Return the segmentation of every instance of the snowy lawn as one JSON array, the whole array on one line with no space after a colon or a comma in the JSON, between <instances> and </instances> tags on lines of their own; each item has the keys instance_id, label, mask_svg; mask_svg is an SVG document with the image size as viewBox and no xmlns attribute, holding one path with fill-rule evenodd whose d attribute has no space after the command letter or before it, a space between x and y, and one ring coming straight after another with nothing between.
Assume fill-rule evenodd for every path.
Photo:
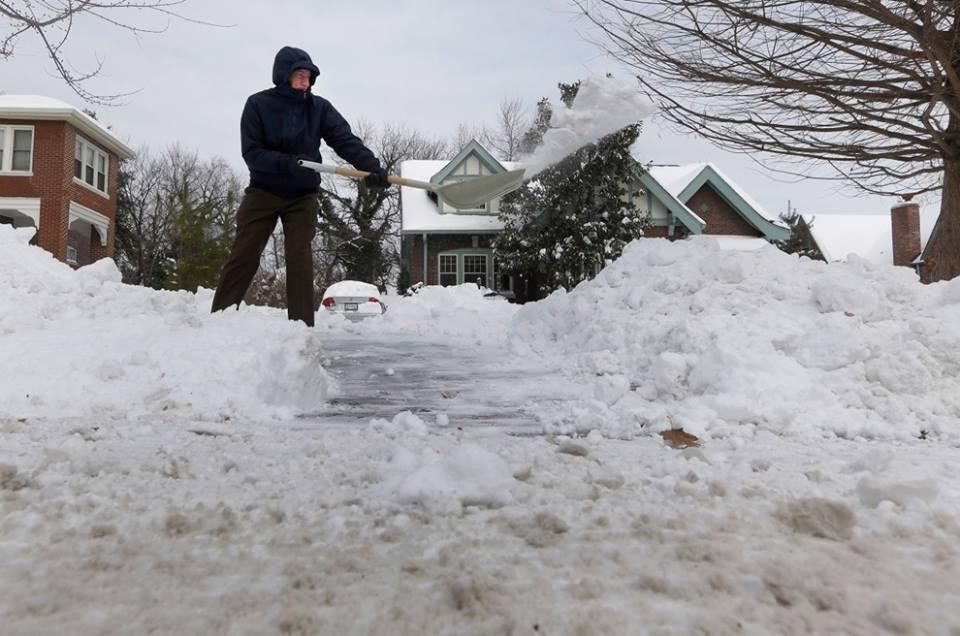
<instances>
[{"instance_id":1,"label":"snowy lawn","mask_svg":"<svg viewBox=\"0 0 960 636\"><path fill-rule=\"evenodd\" d=\"M413 299L392 299L386 316L356 324L321 314L315 330L286 322L283 312L252 309L209 316L209 294L164 293L122 286L108 261L75 273L0 226L0 557L0 634L827 634L960 634L960 461L960 319L960 287L953 283L921 287L908 272L859 263L829 266L800 261L775 251L725 252L708 239L675 244L642 240L591 283L522 308L484 299L468 289L428 289ZM346 332L380 344L401 336L501 352L505 370L531 358L553 373L529 378L527 392L552 396L526 405L541 423L526 437L401 412L348 430L323 428L324 404L342 391L324 367L324 339ZM658 433L680 426L702 438L700 447L671 448ZM583 387L561 402L547 389L567 383Z\"/></svg>"}]
</instances>

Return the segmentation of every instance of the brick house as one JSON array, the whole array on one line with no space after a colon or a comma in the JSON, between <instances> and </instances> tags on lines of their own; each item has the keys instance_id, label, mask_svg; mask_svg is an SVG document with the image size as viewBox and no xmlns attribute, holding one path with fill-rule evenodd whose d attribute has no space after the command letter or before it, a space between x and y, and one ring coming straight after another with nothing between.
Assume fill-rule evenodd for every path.
<instances>
[{"instance_id":1,"label":"brick house","mask_svg":"<svg viewBox=\"0 0 960 636\"><path fill-rule=\"evenodd\" d=\"M96 121L73 106L52 98L24 95L0 95L0 223L37 229L33 242L50 252L58 259L78 267L105 257L112 257L117 209L117 177L119 160L133 158L135 154L112 133Z\"/></svg>"},{"instance_id":2,"label":"brick house","mask_svg":"<svg viewBox=\"0 0 960 636\"><path fill-rule=\"evenodd\" d=\"M418 188L401 187L401 267L408 273L410 283L423 282L430 285L453 285L478 280L507 297L529 297L529 293L515 288L519 282L499 271L491 244L504 225L498 217L500 200L495 199L476 209L458 211L441 198ZM752 237L769 241L786 240L790 233L786 225L774 220L742 190L711 164L701 163L682 166L646 166L638 187L644 193L636 202L649 216L651 224L646 236L679 239L694 234ZM499 174L522 166L516 163L499 161L474 139L451 161L411 160L401 163L400 172L403 177L440 184L492 174Z\"/></svg>"}]
</instances>

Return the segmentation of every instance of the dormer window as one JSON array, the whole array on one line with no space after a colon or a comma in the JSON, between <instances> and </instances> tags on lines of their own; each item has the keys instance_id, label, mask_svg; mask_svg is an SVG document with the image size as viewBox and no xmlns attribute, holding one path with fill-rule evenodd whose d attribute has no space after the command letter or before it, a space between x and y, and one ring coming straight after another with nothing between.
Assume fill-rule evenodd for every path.
<instances>
[{"instance_id":1,"label":"dormer window","mask_svg":"<svg viewBox=\"0 0 960 636\"><path fill-rule=\"evenodd\" d=\"M32 162L34 130L33 126L0 126L0 173L15 173L32 174Z\"/></svg>"},{"instance_id":2,"label":"dormer window","mask_svg":"<svg viewBox=\"0 0 960 636\"><path fill-rule=\"evenodd\" d=\"M105 195L107 194L108 183L107 179L109 164L109 157L105 152L78 135L75 146L74 169L74 177L75 181L87 186Z\"/></svg>"}]
</instances>

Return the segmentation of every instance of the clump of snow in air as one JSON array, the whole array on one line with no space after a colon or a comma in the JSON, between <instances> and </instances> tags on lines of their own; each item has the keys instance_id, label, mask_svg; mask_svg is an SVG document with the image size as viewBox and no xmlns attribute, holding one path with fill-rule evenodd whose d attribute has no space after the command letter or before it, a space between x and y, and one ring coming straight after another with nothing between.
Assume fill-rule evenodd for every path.
<instances>
[{"instance_id":1,"label":"clump of snow in air","mask_svg":"<svg viewBox=\"0 0 960 636\"><path fill-rule=\"evenodd\" d=\"M956 282L921 287L910 270L853 262L828 266L765 249L727 252L709 237L675 243L643 238L591 282L520 308L470 285L425 288L412 297L386 297L387 314L355 323L319 312L315 330L288 321L282 310L251 307L209 315L211 292L163 292L124 285L109 259L74 271L26 242L28 235L0 225L0 633L7 634L544 634L958 634L960 483L956 460L960 414L960 288ZM657 434L678 426L699 436L699 445L673 449Z\"/></svg>"},{"instance_id":2,"label":"clump of snow in air","mask_svg":"<svg viewBox=\"0 0 960 636\"><path fill-rule=\"evenodd\" d=\"M607 135L613 133L630 124L637 123L655 112L655 106L642 95L635 84L631 85L615 78L603 76L592 76L582 81L575 99L571 107L558 100L554 103L550 126L543 136L542 143L532 154L522 159L522 164L526 171L525 178L530 178L583 146L597 141Z\"/></svg>"}]
</instances>

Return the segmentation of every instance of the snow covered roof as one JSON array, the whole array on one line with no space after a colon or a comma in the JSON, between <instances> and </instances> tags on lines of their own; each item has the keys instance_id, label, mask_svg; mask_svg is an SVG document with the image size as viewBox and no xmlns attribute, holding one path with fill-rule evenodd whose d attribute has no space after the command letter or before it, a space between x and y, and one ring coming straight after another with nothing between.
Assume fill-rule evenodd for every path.
<instances>
[{"instance_id":1,"label":"snow covered roof","mask_svg":"<svg viewBox=\"0 0 960 636\"><path fill-rule=\"evenodd\" d=\"M710 238L716 240L721 250L728 251L751 252L770 246L770 243L765 239L757 237L734 235L711 235Z\"/></svg>"},{"instance_id":2,"label":"snow covered roof","mask_svg":"<svg viewBox=\"0 0 960 636\"><path fill-rule=\"evenodd\" d=\"M786 240L789 230L788 225L775 215L769 213L741 187L724 173L714 163L702 162L682 165L650 165L646 167L648 173L656 179L664 189L681 202L685 204L704 184L709 183L735 208L739 211L746 221L755 227L769 239Z\"/></svg>"},{"instance_id":3,"label":"snow covered roof","mask_svg":"<svg viewBox=\"0 0 960 636\"><path fill-rule=\"evenodd\" d=\"M708 164L704 163L695 163L683 165L653 165L646 168L668 192L678 198L684 189L702 170Z\"/></svg>"},{"instance_id":4,"label":"snow covered roof","mask_svg":"<svg viewBox=\"0 0 960 636\"><path fill-rule=\"evenodd\" d=\"M133 158L136 154L128 146L102 124L75 107L58 99L36 95L0 95L0 119L43 120L66 121L122 158L127 159Z\"/></svg>"},{"instance_id":5,"label":"snow covered roof","mask_svg":"<svg viewBox=\"0 0 960 636\"><path fill-rule=\"evenodd\" d=\"M871 214L836 214L825 213L814 215L801 215L810 228L810 232L827 262L846 261L851 254L875 264L893 264L891 216L887 213ZM920 213L921 250L925 247L937 218L939 210L923 208Z\"/></svg>"},{"instance_id":6,"label":"snow covered roof","mask_svg":"<svg viewBox=\"0 0 960 636\"><path fill-rule=\"evenodd\" d=\"M441 213L436 202L429 197L426 190L405 186L401 186L402 229L404 233L487 233L500 232L503 228L503 223L496 214ZM445 160L409 160L401 163L400 175L405 178L429 182L435 176L451 163ZM520 166L514 162L500 162L503 167L510 170Z\"/></svg>"}]
</instances>

